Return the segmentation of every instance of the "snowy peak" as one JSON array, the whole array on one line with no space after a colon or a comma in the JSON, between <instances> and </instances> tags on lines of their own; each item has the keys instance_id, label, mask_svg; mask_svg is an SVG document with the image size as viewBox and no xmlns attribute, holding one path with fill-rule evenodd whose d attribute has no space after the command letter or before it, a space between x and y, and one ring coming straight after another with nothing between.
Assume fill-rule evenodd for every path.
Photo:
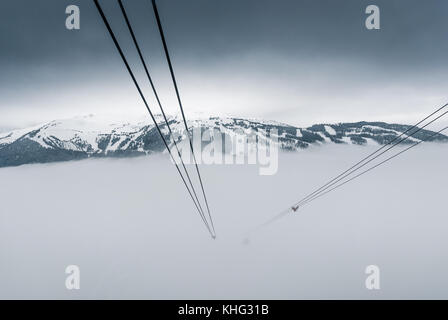
<instances>
[{"instance_id":1,"label":"snowy peak","mask_svg":"<svg viewBox=\"0 0 448 320\"><path fill-rule=\"evenodd\" d=\"M124 157L141 155L164 151L164 146L155 127L148 117L139 118L132 121L122 121L112 118L91 115L62 120L57 120L41 125L0 134L0 167L13 166L30 163L42 163L56 161L62 161L92 157ZM347 144L364 145L373 144L380 145L389 142L412 126L407 125L391 124L380 122L367 122L328 124L319 124L306 128L300 128L272 121L266 121L233 117L209 117L201 116L188 121L189 130L196 128L219 130L222 134L232 136L243 133L256 132L272 132L276 130L279 147L284 150L296 151L304 149L314 145L337 144ZM448 137L441 134L431 137L434 133L427 130L422 130L413 137L408 139L405 143L410 143L425 139L431 141L448 142ZM168 121L173 132L184 139L184 124L180 117L169 117ZM163 123L163 118L158 114L157 119L164 135L168 138L169 131Z\"/></svg>"}]
</instances>

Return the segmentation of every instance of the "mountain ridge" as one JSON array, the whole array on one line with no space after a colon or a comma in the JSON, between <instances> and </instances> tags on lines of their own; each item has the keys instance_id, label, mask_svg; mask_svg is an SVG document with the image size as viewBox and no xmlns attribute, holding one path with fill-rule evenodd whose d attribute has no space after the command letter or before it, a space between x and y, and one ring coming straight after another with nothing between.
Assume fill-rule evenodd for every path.
<instances>
[{"instance_id":1,"label":"mountain ridge","mask_svg":"<svg viewBox=\"0 0 448 320\"><path fill-rule=\"evenodd\" d=\"M105 119L92 115L51 121L44 124L27 128L0 133L0 167L18 166L24 164L74 160L92 157L129 157L161 152L164 152L164 145L150 119L142 118L133 122L113 119ZM226 117L210 116L188 120L189 130L196 128L217 130L224 136L246 135L254 131L258 137L265 132L270 132L267 136L273 143L271 134L274 128L278 133L277 137L279 149L293 151L303 150L315 145L340 144L366 145L371 144L381 145L386 144L411 127L410 125L394 124L379 121L371 122L366 121L331 124L322 123L303 128L274 121L269 121L236 117ZM441 142L448 142L448 137L442 134L430 137L435 132L423 129L403 143L410 143L422 140ZM179 136L179 141L186 138L182 121L179 117L169 117L169 122L173 132ZM165 125L161 125L162 133L168 138L168 130ZM157 115L157 121L162 121L161 115Z\"/></svg>"}]
</instances>

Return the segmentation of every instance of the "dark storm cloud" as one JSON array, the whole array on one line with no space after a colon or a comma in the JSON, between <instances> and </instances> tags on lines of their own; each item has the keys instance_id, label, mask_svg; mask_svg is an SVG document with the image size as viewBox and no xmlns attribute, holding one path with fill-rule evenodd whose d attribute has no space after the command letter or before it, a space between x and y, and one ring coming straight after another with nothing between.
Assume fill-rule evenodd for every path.
<instances>
[{"instance_id":1,"label":"dark storm cloud","mask_svg":"<svg viewBox=\"0 0 448 320\"><path fill-rule=\"evenodd\" d=\"M352 0L256 1L251 0L235 1L204 1L178 1L180 9L175 11L169 7L174 1L166 1L161 5L173 45L178 49L185 48L205 57L210 57L210 51L219 56L225 54L236 54L247 49L256 48L262 50L269 50L289 55L332 56L337 55L362 57L380 61L386 64L398 63L402 64L406 61L435 64L445 59L444 49L448 47L447 35L448 27L446 16L448 12L448 3L444 1L372 1ZM368 31L364 26L366 6L373 3L381 8L382 31Z\"/></svg>"},{"instance_id":2,"label":"dark storm cloud","mask_svg":"<svg viewBox=\"0 0 448 320\"><path fill-rule=\"evenodd\" d=\"M448 25L446 17L448 13L448 2L441 0L418 1L400 0L295 0L231 0L224 1L212 0L158 0L159 8L172 54L179 72L186 69L211 80L215 77L243 77L248 74L257 77L255 70L261 70L265 76L284 78L283 88L290 80L290 72L296 80L302 75L293 66L305 64L313 67L322 78L337 72L352 73L359 69L377 82L394 76L402 79L422 76L437 80L447 71L446 54L448 47ZM131 85L108 34L91 0L3 0L0 5L0 95L0 110L25 106L31 102L24 102L24 97L57 90L59 94L71 88L83 86L105 86L108 81L132 91ZM149 63L162 78L163 56L149 0L128 0L124 2L145 52L152 58ZM129 49L131 45L116 1L102 0L102 4L124 47ZM381 30L369 31L364 27L365 9L368 4L378 5L381 10ZM65 28L65 7L71 4L79 5L81 12L81 30L70 31ZM350 65L346 70L329 64L329 60ZM229 61L233 63L226 73L215 72ZM291 68L279 68L279 63L290 64Z\"/></svg>"},{"instance_id":3,"label":"dark storm cloud","mask_svg":"<svg viewBox=\"0 0 448 320\"><path fill-rule=\"evenodd\" d=\"M389 0L385 1L339 0L294 0L271 1L263 0L237 0L229 1L207 0L167 0L158 2L173 54L187 57L198 62L219 60L228 55L236 55L247 50L263 50L293 56L340 56L352 57L410 68L412 63L428 67L437 66L446 61L448 22L448 3L442 0L422 1ZM10 67L15 72L27 67L37 67L47 64L59 63L64 66L70 62L75 70L96 63L94 59L114 59L116 54L91 0L80 1L54 0L31 1L27 0L4 0L0 6L1 65ZM124 0L138 30L148 31L147 42L159 45L155 30L149 27L154 21L149 0ZM382 29L378 31L368 31L363 27L365 18L364 8L372 2L381 8ZM81 31L69 31L65 29L65 7L70 4L77 4L81 10ZM122 30L121 17L115 1L103 0L102 3L111 20ZM3 73L2 80L6 78Z\"/></svg>"}]
</instances>

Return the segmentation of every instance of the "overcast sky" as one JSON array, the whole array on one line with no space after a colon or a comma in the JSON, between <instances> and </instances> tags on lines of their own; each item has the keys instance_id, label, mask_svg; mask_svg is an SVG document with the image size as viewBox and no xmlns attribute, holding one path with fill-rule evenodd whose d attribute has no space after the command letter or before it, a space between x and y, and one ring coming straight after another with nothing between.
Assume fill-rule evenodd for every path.
<instances>
[{"instance_id":1,"label":"overcast sky","mask_svg":"<svg viewBox=\"0 0 448 320\"><path fill-rule=\"evenodd\" d=\"M158 0L159 8L186 112L187 117L197 111L207 114L227 114L276 120L300 126L320 122L371 120L414 122L448 100L448 18L448 2L444 0L339 0ZM55 119L94 113L112 113L116 115L145 114L146 110L91 0L2 0L0 6L0 126L3 130ZM149 64L154 80L169 113L177 112L177 107L154 18L149 0L124 0L125 6ZM116 1L102 0L102 4L144 87L148 89ZM381 11L381 30L368 31L365 27L365 7L370 4L377 4ZM81 12L81 30L65 29L65 7L71 4L79 5ZM157 112L150 89L144 91Z\"/></svg>"}]
</instances>

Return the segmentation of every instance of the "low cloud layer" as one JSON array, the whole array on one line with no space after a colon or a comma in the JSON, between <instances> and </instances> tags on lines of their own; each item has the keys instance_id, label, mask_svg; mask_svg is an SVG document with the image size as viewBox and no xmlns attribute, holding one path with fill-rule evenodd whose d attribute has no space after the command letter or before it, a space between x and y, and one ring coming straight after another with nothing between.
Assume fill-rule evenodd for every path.
<instances>
[{"instance_id":1,"label":"low cloud layer","mask_svg":"<svg viewBox=\"0 0 448 320\"><path fill-rule=\"evenodd\" d=\"M281 154L278 173L273 176L259 176L257 166L200 166L203 176L218 236L216 241L211 240L169 160L159 156L116 160L91 160L45 165L34 165L0 169L0 191L3 196L0 224L0 298L106 299L111 298L168 299L346 299L444 299L448 297L447 266L447 220L445 206L447 145L430 144L420 146L362 177L269 226L250 233L254 229L372 150L354 146L324 147L293 154ZM381 272L381 291L371 291L365 288L365 268L369 265L379 265ZM65 268L73 263L81 269L81 289L68 291L65 287Z\"/></svg>"}]
</instances>

